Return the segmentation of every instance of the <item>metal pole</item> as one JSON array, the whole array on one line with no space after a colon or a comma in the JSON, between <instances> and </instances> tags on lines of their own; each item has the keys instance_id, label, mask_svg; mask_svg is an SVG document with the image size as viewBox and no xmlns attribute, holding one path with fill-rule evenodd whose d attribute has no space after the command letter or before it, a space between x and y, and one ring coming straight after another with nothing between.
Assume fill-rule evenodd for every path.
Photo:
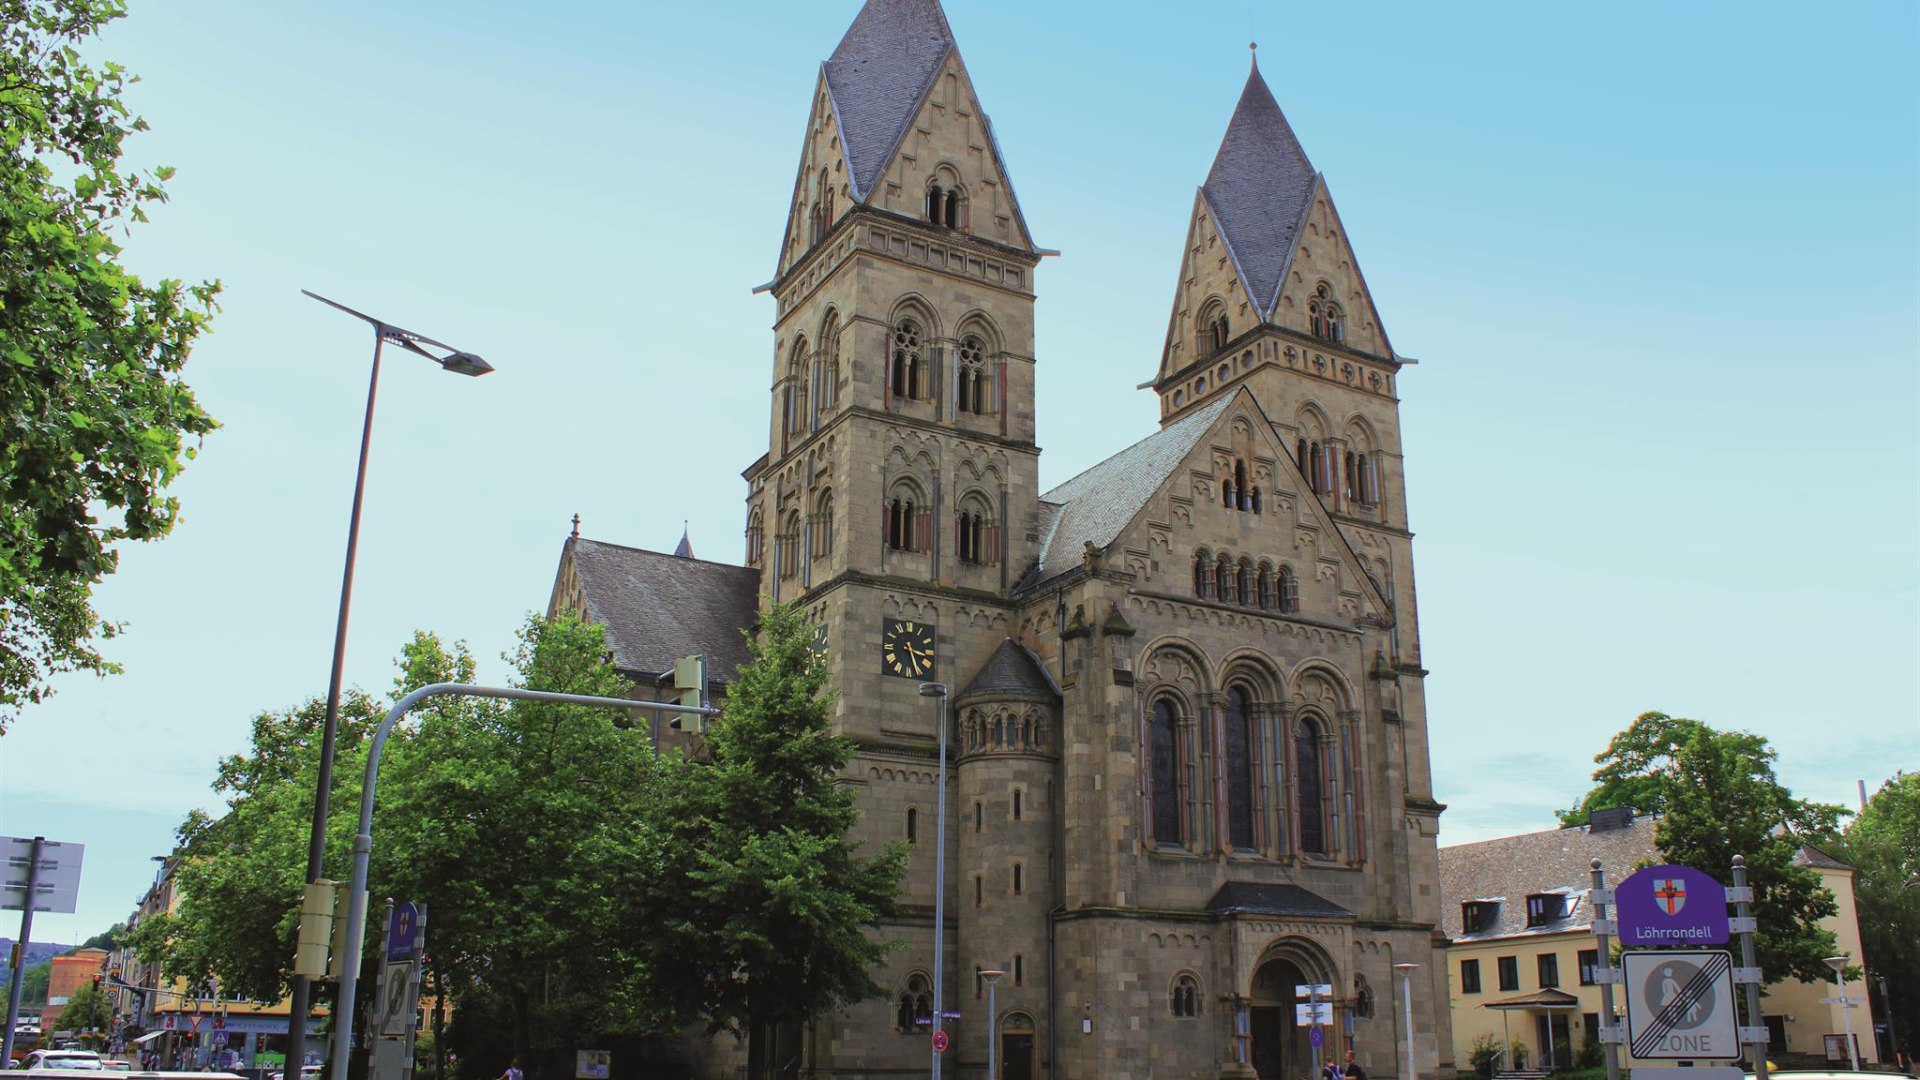
<instances>
[{"instance_id":1,"label":"metal pole","mask_svg":"<svg viewBox=\"0 0 1920 1080\"><path fill-rule=\"evenodd\" d=\"M1847 957L1837 957L1838 963L1833 964L1836 995L1844 1021L1851 1070L1857 1072L1859 1068L1858 1054L1851 1019L1852 1002L1848 999L1843 978L1843 971Z\"/></svg>"},{"instance_id":2,"label":"metal pole","mask_svg":"<svg viewBox=\"0 0 1920 1080\"><path fill-rule=\"evenodd\" d=\"M354 1011L366 918L366 890L372 844L371 831L379 766L385 745L394 727L416 704L431 697L448 695L526 700L627 709L647 709L712 716L719 714L717 708L513 688L487 687L455 683L434 683L409 693L393 706L370 738L354 846L347 920L346 953L335 1014L349 1018ZM347 1080L348 1053L346 1040L335 1040L328 1070L332 1080Z\"/></svg>"},{"instance_id":3,"label":"metal pole","mask_svg":"<svg viewBox=\"0 0 1920 1080\"><path fill-rule=\"evenodd\" d=\"M1614 1009L1613 982L1614 968L1611 955L1611 935L1605 931L1608 913L1615 906L1604 902L1595 902L1595 929L1602 1009L1600 1023L1603 1029L1616 1029L1619 1022ZM1607 1080L1620 1080L1618 1043L1609 1039L1602 1039ZM1595 858L1590 861L1592 895L1596 897L1607 896L1602 859ZM1759 1080L1765 1080L1763 1073Z\"/></svg>"},{"instance_id":4,"label":"metal pole","mask_svg":"<svg viewBox=\"0 0 1920 1080\"><path fill-rule=\"evenodd\" d=\"M947 759L948 741L948 686L940 683L925 683L920 686L920 695L940 698L939 719L936 812L936 889L934 922L933 1031L936 1036L944 1029L944 922ZM932 1054L932 1080L941 1080L943 1054L936 1049Z\"/></svg>"},{"instance_id":5,"label":"metal pole","mask_svg":"<svg viewBox=\"0 0 1920 1080\"><path fill-rule=\"evenodd\" d=\"M384 336L377 327L354 487L339 603L306 868L306 882L311 884L323 878L326 833L343 677L351 595ZM291 980L285 1080L296 1080L304 1063L306 1019L310 1010L310 979L297 973ZM336 1042L340 1024L336 1020ZM351 1037L350 1016L347 1035Z\"/></svg>"},{"instance_id":6,"label":"metal pole","mask_svg":"<svg viewBox=\"0 0 1920 1080\"><path fill-rule=\"evenodd\" d=\"M1404 1023L1406 1035L1406 1080L1414 1080L1417 1076L1415 1059L1413 1017L1411 999L1411 972L1420 966L1410 963L1400 963L1392 966L1401 975L1403 995Z\"/></svg>"},{"instance_id":7,"label":"metal pole","mask_svg":"<svg viewBox=\"0 0 1920 1080\"><path fill-rule=\"evenodd\" d=\"M1003 970L980 970L979 975L987 981L988 989L989 1012L988 1039L988 1065L987 1080L998 1080L999 1074L997 1066L997 1016L996 993L998 979L1007 973Z\"/></svg>"},{"instance_id":8,"label":"metal pole","mask_svg":"<svg viewBox=\"0 0 1920 1080\"><path fill-rule=\"evenodd\" d=\"M40 860L45 841L43 836L35 836L31 845L22 909L21 930L12 960L5 1031L0 1041L0 1069L10 1068L13 1060L12 1054L22 992L27 947L31 939L31 929Z\"/></svg>"},{"instance_id":9,"label":"metal pole","mask_svg":"<svg viewBox=\"0 0 1920 1080\"><path fill-rule=\"evenodd\" d=\"M1733 885L1741 899L1736 901L1735 913L1744 925L1752 925L1751 893L1748 883L1744 856L1736 854L1731 859ZM1755 982L1747 982L1744 991L1748 1027L1764 1029L1764 1020L1761 1009L1759 984ZM1766 1058L1767 1044L1763 1039L1751 1043L1755 1080L1767 1080L1769 1068ZM1754 935L1750 930L1740 933L1743 966L1757 970Z\"/></svg>"}]
</instances>

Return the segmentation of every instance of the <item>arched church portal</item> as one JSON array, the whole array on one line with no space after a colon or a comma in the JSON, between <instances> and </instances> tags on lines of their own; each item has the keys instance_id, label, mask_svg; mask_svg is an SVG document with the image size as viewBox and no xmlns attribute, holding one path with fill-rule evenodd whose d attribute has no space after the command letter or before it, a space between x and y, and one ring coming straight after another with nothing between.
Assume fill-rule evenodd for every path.
<instances>
[{"instance_id":1,"label":"arched church portal","mask_svg":"<svg viewBox=\"0 0 1920 1080\"><path fill-rule=\"evenodd\" d=\"M1319 1001L1328 1001L1325 991L1330 987L1337 994L1341 988L1332 961L1317 944L1293 937L1270 945L1256 966L1249 993L1250 1061L1261 1080L1298 1080L1319 1075L1319 1061L1336 1054L1338 1043L1338 1014L1329 1002L1324 1011L1336 1022L1322 1028L1323 1044L1317 1055L1310 1042L1310 1028L1297 1022L1310 1003L1307 987L1320 987Z\"/></svg>"}]
</instances>

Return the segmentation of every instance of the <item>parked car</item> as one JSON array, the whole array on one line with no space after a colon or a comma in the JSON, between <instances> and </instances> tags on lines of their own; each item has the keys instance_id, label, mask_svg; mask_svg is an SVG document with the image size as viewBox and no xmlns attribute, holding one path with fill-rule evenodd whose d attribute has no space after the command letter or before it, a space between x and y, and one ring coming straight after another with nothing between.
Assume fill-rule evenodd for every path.
<instances>
[{"instance_id":1,"label":"parked car","mask_svg":"<svg viewBox=\"0 0 1920 1080\"><path fill-rule=\"evenodd\" d=\"M25 1071L72 1070L100 1071L105 1068L99 1054L93 1051L58 1049L33 1050L23 1061L20 1068Z\"/></svg>"}]
</instances>

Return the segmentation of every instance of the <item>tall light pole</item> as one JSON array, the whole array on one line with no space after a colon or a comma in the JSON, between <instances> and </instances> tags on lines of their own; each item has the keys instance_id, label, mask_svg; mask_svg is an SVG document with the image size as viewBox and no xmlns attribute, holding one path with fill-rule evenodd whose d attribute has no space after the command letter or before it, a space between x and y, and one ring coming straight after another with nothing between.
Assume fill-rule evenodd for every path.
<instances>
[{"instance_id":1,"label":"tall light pole","mask_svg":"<svg viewBox=\"0 0 1920 1080\"><path fill-rule=\"evenodd\" d=\"M1418 969L1420 965L1409 963L1398 963L1393 965L1393 969L1400 975L1402 990L1406 1049L1406 1080L1413 1080L1417 1077L1415 1062L1413 1020L1410 985L1411 973Z\"/></svg>"},{"instance_id":2,"label":"tall light pole","mask_svg":"<svg viewBox=\"0 0 1920 1080\"><path fill-rule=\"evenodd\" d=\"M1005 970L993 969L979 971L980 976L988 983L988 1065L987 1080L998 1080L999 1074L997 1066L997 1009L995 992L998 979L1006 974Z\"/></svg>"},{"instance_id":3,"label":"tall light pole","mask_svg":"<svg viewBox=\"0 0 1920 1080\"><path fill-rule=\"evenodd\" d=\"M304 289L302 294L367 322L374 329L375 341L352 503L338 612L305 877L308 885L322 880L327 822L344 666L344 656L358 536L382 350L387 342L438 363L447 372L478 377L494 369L480 357L365 314ZM297 1077L303 1064L306 1018L310 1008L310 979L297 973L291 979L286 1076ZM351 1017L344 1028L346 1038L351 1038ZM448 355L438 356L428 348L442 350ZM336 1038L342 1026L336 1022Z\"/></svg>"},{"instance_id":4,"label":"tall light pole","mask_svg":"<svg viewBox=\"0 0 1920 1080\"><path fill-rule=\"evenodd\" d=\"M1852 1005L1847 997L1843 980L1843 973L1850 958L1847 954L1824 958L1824 962L1833 970L1837 996L1832 1000L1840 1006L1845 1027L1851 1071L1859 1071L1859 1062L1851 1018Z\"/></svg>"},{"instance_id":5,"label":"tall light pole","mask_svg":"<svg viewBox=\"0 0 1920 1080\"><path fill-rule=\"evenodd\" d=\"M944 683L928 682L919 685L920 696L939 699L938 722L938 747L936 811L936 864L934 929L933 1030L935 1036L942 1034L944 1019L944 936L946 781L948 748L948 721L947 714L949 687ZM934 1080L941 1080L943 1052L936 1048L932 1053L931 1074Z\"/></svg>"}]
</instances>

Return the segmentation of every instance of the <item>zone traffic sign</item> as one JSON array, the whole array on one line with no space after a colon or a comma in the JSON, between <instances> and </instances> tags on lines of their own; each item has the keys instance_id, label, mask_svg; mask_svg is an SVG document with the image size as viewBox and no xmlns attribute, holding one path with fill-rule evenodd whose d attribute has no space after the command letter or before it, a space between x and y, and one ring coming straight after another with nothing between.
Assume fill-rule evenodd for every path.
<instances>
[{"instance_id":1,"label":"zone traffic sign","mask_svg":"<svg viewBox=\"0 0 1920 1080\"><path fill-rule=\"evenodd\" d=\"M1627 1034L1630 1054L1639 1059L1693 1060L1738 1059L1742 1054L1735 1011L1731 955L1724 950L1663 950L1659 951L1630 951L1621 955L1627 1002Z\"/></svg>"}]
</instances>

